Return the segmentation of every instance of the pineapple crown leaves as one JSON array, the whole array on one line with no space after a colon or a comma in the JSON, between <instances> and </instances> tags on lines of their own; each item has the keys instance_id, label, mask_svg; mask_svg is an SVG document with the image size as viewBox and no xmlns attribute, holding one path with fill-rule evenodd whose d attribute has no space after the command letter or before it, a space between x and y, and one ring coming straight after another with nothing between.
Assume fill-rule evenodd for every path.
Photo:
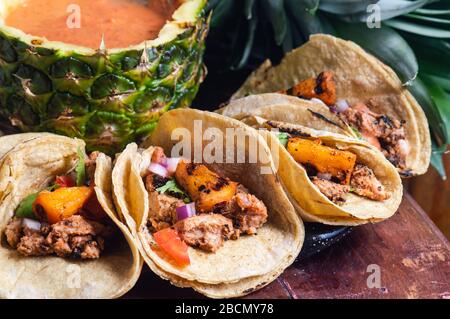
<instances>
[{"instance_id":1,"label":"pineapple crown leaves","mask_svg":"<svg viewBox=\"0 0 450 319\"><path fill-rule=\"evenodd\" d=\"M208 56L219 61L227 61L228 68L235 70L256 68L264 59L271 59L275 64L287 52L307 41L310 35L316 33L327 33L356 42L368 51L393 68L405 85L417 99L427 115L433 141L432 165L444 176L440 149L450 144L450 73L446 70L450 70L450 3L446 0L261 0L210 0L208 9L213 10L211 35L208 41ZM375 4L381 19L381 28L369 29L366 24L369 15L373 13L368 6Z\"/></svg>"}]
</instances>

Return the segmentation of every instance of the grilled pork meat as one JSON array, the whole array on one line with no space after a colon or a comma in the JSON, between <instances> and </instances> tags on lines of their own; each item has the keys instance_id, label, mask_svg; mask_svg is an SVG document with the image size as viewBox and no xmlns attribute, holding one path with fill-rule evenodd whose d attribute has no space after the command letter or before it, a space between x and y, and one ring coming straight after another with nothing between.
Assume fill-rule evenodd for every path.
<instances>
[{"instance_id":1,"label":"grilled pork meat","mask_svg":"<svg viewBox=\"0 0 450 319\"><path fill-rule=\"evenodd\" d=\"M408 156L409 148L406 139L403 124L404 123L383 114L378 114L370 111L368 107L362 103L358 103L352 107L347 108L344 112L338 114L339 116L350 125L354 127L373 145L379 148L390 162L395 166L402 169L405 168L407 154Z\"/></svg>"},{"instance_id":2,"label":"grilled pork meat","mask_svg":"<svg viewBox=\"0 0 450 319\"><path fill-rule=\"evenodd\" d=\"M312 183L318 188L320 192L333 202L337 204L341 204L345 202L345 195L349 192L350 188L346 185L339 184L325 179L319 178L315 176L311 178Z\"/></svg>"},{"instance_id":3,"label":"grilled pork meat","mask_svg":"<svg viewBox=\"0 0 450 319\"><path fill-rule=\"evenodd\" d=\"M8 244L24 256L39 256L55 254L61 257L65 257L87 259L95 259L99 257L104 248L104 239L110 237L113 232L111 227L89 220L80 215L74 215L66 219L57 223L50 225L43 223L39 230L30 228L26 226L21 218L14 218L8 223L5 233Z\"/></svg>"},{"instance_id":4,"label":"grilled pork meat","mask_svg":"<svg viewBox=\"0 0 450 319\"><path fill-rule=\"evenodd\" d=\"M256 234L258 228L260 228L267 220L268 215L267 213L267 209L263 202L261 201L253 195L249 194L247 189L243 186L239 184L236 194L230 201L218 204L214 208L213 212L221 214L233 221L235 232L232 238L238 238L242 234Z\"/></svg>"},{"instance_id":5,"label":"grilled pork meat","mask_svg":"<svg viewBox=\"0 0 450 319\"><path fill-rule=\"evenodd\" d=\"M23 224L23 219L14 217L14 218L10 220L6 227L5 232L6 239L8 243L11 247L16 249L21 254L27 256L42 256L50 254L53 252L51 248L46 241L46 236L48 232L45 227L41 227L41 230L37 230L30 228Z\"/></svg>"},{"instance_id":6,"label":"grilled pork meat","mask_svg":"<svg viewBox=\"0 0 450 319\"><path fill-rule=\"evenodd\" d=\"M189 218L178 221L174 226L180 236L181 239L189 245L195 247L208 251L213 252L217 251L223 244L224 240L230 239L233 234L233 226L231 220L219 214L199 214L201 215L196 215Z\"/></svg>"},{"instance_id":7,"label":"grilled pork meat","mask_svg":"<svg viewBox=\"0 0 450 319\"><path fill-rule=\"evenodd\" d=\"M380 201L385 200L389 198L389 194L385 190L383 186L380 182L376 177L372 169L364 165L357 164L353 172L350 184L353 192L361 196L369 198L375 200Z\"/></svg>"},{"instance_id":8,"label":"grilled pork meat","mask_svg":"<svg viewBox=\"0 0 450 319\"><path fill-rule=\"evenodd\" d=\"M339 184L332 181L313 176L311 180L313 183L320 191L323 194L332 201L337 204L341 204L345 202L345 194L351 191L363 197L378 201L382 201L388 199L389 195L385 190L382 184L376 177L371 168L361 164L356 164L350 180L350 186Z\"/></svg>"}]
</instances>

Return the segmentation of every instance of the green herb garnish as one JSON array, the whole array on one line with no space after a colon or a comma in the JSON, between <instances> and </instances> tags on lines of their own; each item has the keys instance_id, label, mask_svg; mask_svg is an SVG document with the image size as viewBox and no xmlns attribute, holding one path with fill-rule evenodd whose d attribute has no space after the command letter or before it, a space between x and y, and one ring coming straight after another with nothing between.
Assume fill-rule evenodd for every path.
<instances>
[{"instance_id":1,"label":"green herb garnish","mask_svg":"<svg viewBox=\"0 0 450 319\"><path fill-rule=\"evenodd\" d=\"M170 180L166 182L166 184L156 189L160 194L166 193L178 195L177 197L181 198L185 203L189 203L192 201L185 191L183 191L179 186L174 179L170 179Z\"/></svg>"},{"instance_id":2,"label":"green herb garnish","mask_svg":"<svg viewBox=\"0 0 450 319\"><path fill-rule=\"evenodd\" d=\"M25 218L36 219L36 217L33 212L32 206L34 202L39 194L40 193L37 193L29 195L21 201L17 209L16 210L15 215L20 218Z\"/></svg>"},{"instance_id":3,"label":"green herb garnish","mask_svg":"<svg viewBox=\"0 0 450 319\"><path fill-rule=\"evenodd\" d=\"M86 175L85 164L85 157L84 152L79 148L77 149L78 158L78 162L75 169L76 175L76 182L77 186L81 186L84 185Z\"/></svg>"},{"instance_id":4,"label":"green herb garnish","mask_svg":"<svg viewBox=\"0 0 450 319\"><path fill-rule=\"evenodd\" d=\"M15 212L15 216L20 218L24 218L37 219L37 218L34 214L32 206L34 202L40 193L40 192L26 196L22 201L21 201ZM47 191L53 191L60 187L56 184L54 184L46 188Z\"/></svg>"},{"instance_id":5,"label":"green herb garnish","mask_svg":"<svg viewBox=\"0 0 450 319\"><path fill-rule=\"evenodd\" d=\"M289 136L288 134L284 132L279 132L277 136L280 143L285 147L286 147L288 142Z\"/></svg>"},{"instance_id":6,"label":"green herb garnish","mask_svg":"<svg viewBox=\"0 0 450 319\"><path fill-rule=\"evenodd\" d=\"M361 133L355 128L352 126L350 126L350 127L355 134L357 138L361 140L365 140Z\"/></svg>"}]
</instances>

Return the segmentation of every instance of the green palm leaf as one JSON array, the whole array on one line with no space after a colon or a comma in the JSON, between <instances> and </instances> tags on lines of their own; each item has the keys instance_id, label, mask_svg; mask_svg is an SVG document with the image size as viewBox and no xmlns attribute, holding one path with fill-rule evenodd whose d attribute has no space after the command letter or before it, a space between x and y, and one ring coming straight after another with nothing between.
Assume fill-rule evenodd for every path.
<instances>
[{"instance_id":1,"label":"green palm leaf","mask_svg":"<svg viewBox=\"0 0 450 319\"><path fill-rule=\"evenodd\" d=\"M428 37L441 38L450 38L450 31L427 25L418 24L411 22L399 19L393 19L391 20L385 21L385 24L397 29L407 32Z\"/></svg>"},{"instance_id":2,"label":"green palm leaf","mask_svg":"<svg viewBox=\"0 0 450 319\"><path fill-rule=\"evenodd\" d=\"M398 0L380 0L377 4L379 9L380 17L382 21L406 14L411 12L425 5L432 1L428 0L418 0L414 1ZM345 14L341 19L348 22L365 22L377 11L370 11L369 13L366 6L366 9L352 14Z\"/></svg>"},{"instance_id":3,"label":"green palm leaf","mask_svg":"<svg viewBox=\"0 0 450 319\"><path fill-rule=\"evenodd\" d=\"M418 64L413 51L405 40L394 30L384 25L380 28L368 29L365 24L352 25L337 21L333 23L339 37L353 41L360 45L368 51L393 68L399 76L403 83L407 85L416 78L418 71Z\"/></svg>"},{"instance_id":4,"label":"green palm leaf","mask_svg":"<svg viewBox=\"0 0 450 319\"><path fill-rule=\"evenodd\" d=\"M281 45L286 35L288 26L287 25L287 18L286 13L284 9L284 0L261 0L266 13L272 26L274 33L275 41L277 45Z\"/></svg>"}]
</instances>

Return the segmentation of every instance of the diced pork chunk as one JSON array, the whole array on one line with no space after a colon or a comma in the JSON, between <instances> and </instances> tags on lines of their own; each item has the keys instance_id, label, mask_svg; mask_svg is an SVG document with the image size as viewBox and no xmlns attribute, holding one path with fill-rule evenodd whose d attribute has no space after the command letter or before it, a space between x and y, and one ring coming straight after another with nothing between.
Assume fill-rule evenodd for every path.
<instances>
[{"instance_id":1,"label":"diced pork chunk","mask_svg":"<svg viewBox=\"0 0 450 319\"><path fill-rule=\"evenodd\" d=\"M213 252L217 251L223 244L224 240L228 240L233 234L233 225L231 220L219 214L200 214L177 222L174 226L183 241L184 241L189 245L208 251Z\"/></svg>"},{"instance_id":2,"label":"diced pork chunk","mask_svg":"<svg viewBox=\"0 0 450 319\"><path fill-rule=\"evenodd\" d=\"M45 235L46 237L46 233L41 230L37 230L26 227L23 223L23 219L14 217L16 218L11 219L7 225L5 232L6 239L9 245L14 248L23 255L28 256L41 256L53 253L52 252L52 248L47 245Z\"/></svg>"},{"instance_id":3,"label":"diced pork chunk","mask_svg":"<svg viewBox=\"0 0 450 319\"><path fill-rule=\"evenodd\" d=\"M249 193L245 186L239 185L235 196L229 201L216 205L216 206L213 212L221 214L232 220L235 230L233 238L238 238L242 234L255 234L258 228L260 228L267 220L268 215L266 207L264 203L253 195Z\"/></svg>"},{"instance_id":4,"label":"diced pork chunk","mask_svg":"<svg viewBox=\"0 0 450 319\"><path fill-rule=\"evenodd\" d=\"M47 238L47 242L53 249L56 254L61 257L69 257L87 259L99 258L101 252L104 248L104 237L110 237L113 231L108 227L94 221L89 220L79 215L75 215L53 225L51 230Z\"/></svg>"},{"instance_id":5,"label":"diced pork chunk","mask_svg":"<svg viewBox=\"0 0 450 319\"><path fill-rule=\"evenodd\" d=\"M264 203L253 195L249 194L246 189L239 188L235 197L237 205L240 208L237 212L234 217L235 224L240 226L238 228L241 233L251 234L255 234L258 228L260 228L267 220L268 215L266 205L265 207Z\"/></svg>"},{"instance_id":6,"label":"diced pork chunk","mask_svg":"<svg viewBox=\"0 0 450 319\"><path fill-rule=\"evenodd\" d=\"M404 168L406 164L406 158L409 152L406 140L404 127L402 122L396 119L390 117L384 114L378 114L371 111L369 109L365 104L359 103L349 108L340 114L344 121L355 127L359 131L366 137L373 139L368 141L377 140L378 146L381 147L383 153L390 162L397 167Z\"/></svg>"},{"instance_id":7,"label":"diced pork chunk","mask_svg":"<svg viewBox=\"0 0 450 319\"><path fill-rule=\"evenodd\" d=\"M16 248L19 243L22 236L22 219L16 218L12 218L9 222L6 227L5 232L5 236L8 243L11 247Z\"/></svg>"},{"instance_id":8,"label":"diced pork chunk","mask_svg":"<svg viewBox=\"0 0 450 319\"><path fill-rule=\"evenodd\" d=\"M349 187L346 185L338 184L334 182L316 177L312 177L311 180L314 185L318 188L320 192L333 202L337 204L341 204L345 202L345 196L349 191Z\"/></svg>"},{"instance_id":9,"label":"diced pork chunk","mask_svg":"<svg viewBox=\"0 0 450 319\"><path fill-rule=\"evenodd\" d=\"M33 231L35 232L30 232L21 238L20 242L17 246L17 251L25 256L42 256L47 255L53 253L52 248L48 244L44 235L38 231Z\"/></svg>"},{"instance_id":10,"label":"diced pork chunk","mask_svg":"<svg viewBox=\"0 0 450 319\"><path fill-rule=\"evenodd\" d=\"M389 194L385 190L381 183L376 177L374 173L370 168L366 166L361 164L357 164L351 178L350 184L356 194L375 200L380 201L384 200L389 198Z\"/></svg>"}]
</instances>

